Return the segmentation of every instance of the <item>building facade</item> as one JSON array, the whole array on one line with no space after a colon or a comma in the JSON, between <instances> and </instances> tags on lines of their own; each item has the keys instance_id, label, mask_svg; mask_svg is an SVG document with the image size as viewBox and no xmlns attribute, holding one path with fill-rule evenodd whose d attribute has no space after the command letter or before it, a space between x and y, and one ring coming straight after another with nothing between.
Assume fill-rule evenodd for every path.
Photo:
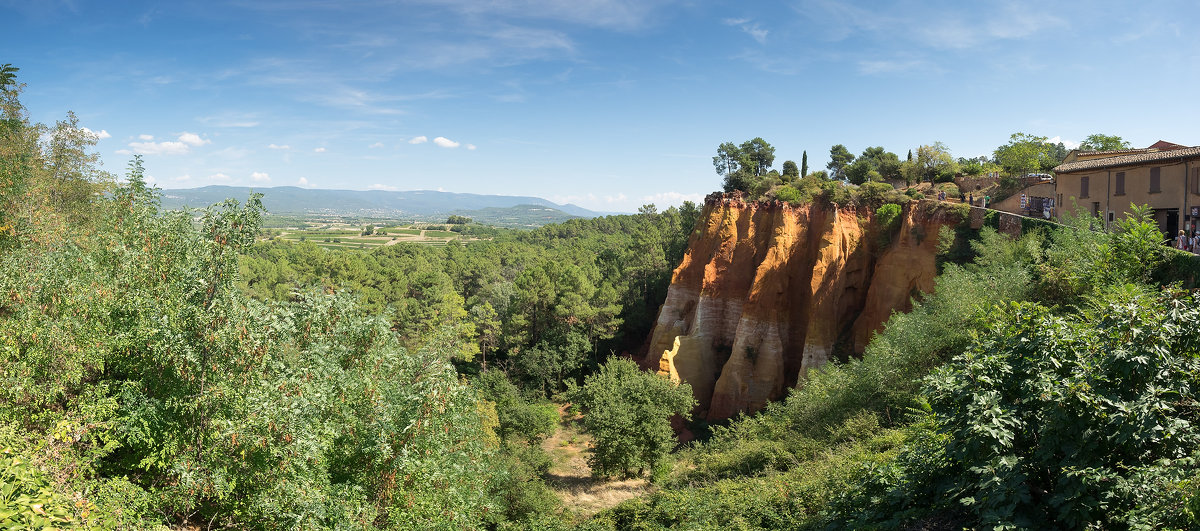
<instances>
[{"instance_id":1,"label":"building facade","mask_svg":"<svg viewBox=\"0 0 1200 531\"><path fill-rule=\"evenodd\" d=\"M1187 147L1160 141L1150 148L1104 152L1073 152L1055 169L1056 217L1067 212L1082 212L1101 217L1110 224L1128 213L1131 204L1149 205L1162 232L1170 237L1182 229L1200 228L1200 147Z\"/></svg>"}]
</instances>

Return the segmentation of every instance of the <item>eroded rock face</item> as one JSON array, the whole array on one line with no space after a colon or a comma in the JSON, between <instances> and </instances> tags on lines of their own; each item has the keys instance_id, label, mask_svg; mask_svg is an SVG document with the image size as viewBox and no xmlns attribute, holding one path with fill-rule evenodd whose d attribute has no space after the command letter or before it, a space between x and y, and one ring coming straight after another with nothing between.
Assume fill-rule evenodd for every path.
<instances>
[{"instance_id":1,"label":"eroded rock face","mask_svg":"<svg viewBox=\"0 0 1200 531\"><path fill-rule=\"evenodd\" d=\"M783 396L804 372L829 360L838 348L843 355L860 352L894 310L908 311L912 293L932 291L939 227L959 224L960 218L929 201L906 205L898 227L882 238L870 210L809 205L792 207L784 203L749 203L732 196L710 195L681 264L676 270L650 340L649 355L658 358L660 372L692 384L700 414L710 420L727 418L741 411L752 412Z\"/></svg>"}]
</instances>

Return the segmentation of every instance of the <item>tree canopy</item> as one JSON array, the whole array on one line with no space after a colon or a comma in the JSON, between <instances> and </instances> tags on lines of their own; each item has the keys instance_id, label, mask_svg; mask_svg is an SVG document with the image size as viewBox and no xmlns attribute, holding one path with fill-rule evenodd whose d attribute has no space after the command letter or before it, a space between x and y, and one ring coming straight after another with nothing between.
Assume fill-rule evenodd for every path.
<instances>
[{"instance_id":1,"label":"tree canopy","mask_svg":"<svg viewBox=\"0 0 1200 531\"><path fill-rule=\"evenodd\" d=\"M595 437L595 445L588 460L594 473L601 475L631 476L647 467L652 468L665 456L674 444L674 434L670 425L671 415L681 415L687 419L696 402L689 384L674 384L664 376L642 371L633 361L615 357L601 367L599 371L587 377L582 386L574 389L569 396L584 409L584 427Z\"/></svg>"},{"instance_id":2,"label":"tree canopy","mask_svg":"<svg viewBox=\"0 0 1200 531\"><path fill-rule=\"evenodd\" d=\"M1021 175L1032 172L1047 170L1054 167L1061 161L1056 145L1048 142L1047 137L1031 135L1024 133L1014 133L1007 144L999 147L994 151L995 158L1004 171L1012 175Z\"/></svg>"},{"instance_id":3,"label":"tree canopy","mask_svg":"<svg viewBox=\"0 0 1200 531\"><path fill-rule=\"evenodd\" d=\"M750 192L764 187L762 182L764 177L769 177L775 157L775 148L760 137L756 137L739 145L728 142L718 145L717 155L712 158L716 173L724 177L723 185L724 191L740 190Z\"/></svg>"},{"instance_id":4,"label":"tree canopy","mask_svg":"<svg viewBox=\"0 0 1200 531\"><path fill-rule=\"evenodd\" d=\"M1122 150L1131 148L1131 144L1120 137L1115 135L1093 134L1080 143L1079 149L1086 151L1107 151Z\"/></svg>"},{"instance_id":5,"label":"tree canopy","mask_svg":"<svg viewBox=\"0 0 1200 531\"><path fill-rule=\"evenodd\" d=\"M845 179L845 169L855 158L843 144L838 144L831 147L830 152L830 161L827 165L827 169L831 171L831 178L839 180Z\"/></svg>"}]
</instances>

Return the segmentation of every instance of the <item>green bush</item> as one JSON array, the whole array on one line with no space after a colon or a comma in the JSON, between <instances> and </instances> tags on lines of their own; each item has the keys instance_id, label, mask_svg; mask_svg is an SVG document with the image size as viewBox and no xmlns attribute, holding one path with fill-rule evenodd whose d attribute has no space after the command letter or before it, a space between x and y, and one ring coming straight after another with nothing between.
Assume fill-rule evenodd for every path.
<instances>
[{"instance_id":1,"label":"green bush","mask_svg":"<svg viewBox=\"0 0 1200 531\"><path fill-rule=\"evenodd\" d=\"M1077 317L1061 317L1036 304L1012 304L995 317L986 334L929 379L928 390L940 443L933 448L916 446L905 452L921 466L906 465L889 474L876 474L867 482L892 487L885 497L871 496L869 505L881 519L856 520L847 527L910 525L946 507L958 508L968 528L1072 528L1136 529L1193 527L1198 523L1187 517L1188 492L1175 486L1197 474L1197 448L1200 444L1200 404L1196 376L1200 371L1200 332L1194 325L1200 318L1200 306L1192 296L1152 295L1138 289L1115 290ZM852 513L867 500L859 496L841 505ZM867 487L860 494L884 491Z\"/></svg>"},{"instance_id":2,"label":"green bush","mask_svg":"<svg viewBox=\"0 0 1200 531\"><path fill-rule=\"evenodd\" d=\"M33 467L29 460L15 453L12 448L2 448L0 452L0 528L16 530L26 529L31 530L70 526L73 521L70 509L70 503L58 494L42 472Z\"/></svg>"},{"instance_id":3,"label":"green bush","mask_svg":"<svg viewBox=\"0 0 1200 531\"><path fill-rule=\"evenodd\" d=\"M801 204L803 198L801 192L795 188L789 185L787 185L774 189L775 199L787 202L793 206Z\"/></svg>"},{"instance_id":4,"label":"green bush","mask_svg":"<svg viewBox=\"0 0 1200 531\"><path fill-rule=\"evenodd\" d=\"M571 389L567 394L584 408L583 426L596 440L588 461L595 475L618 475L628 477L641 474L646 468L654 468L674 445L675 436L669 422L672 415L681 415L686 420L695 404L690 384L673 384L663 376L643 371L633 361L616 357L601 367L599 371L587 377L581 387Z\"/></svg>"}]
</instances>

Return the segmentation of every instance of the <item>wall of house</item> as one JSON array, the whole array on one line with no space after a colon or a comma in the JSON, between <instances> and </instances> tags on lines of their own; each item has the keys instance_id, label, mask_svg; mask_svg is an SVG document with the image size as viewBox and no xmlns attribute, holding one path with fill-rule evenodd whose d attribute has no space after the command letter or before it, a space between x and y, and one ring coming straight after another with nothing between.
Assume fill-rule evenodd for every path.
<instances>
[{"instance_id":1,"label":"wall of house","mask_svg":"<svg viewBox=\"0 0 1200 531\"><path fill-rule=\"evenodd\" d=\"M1154 209L1178 209L1180 224L1184 222L1191 206L1200 206L1200 194L1190 193L1188 186L1187 172L1195 167L1200 167L1200 162L1179 162L1158 166L1160 170L1160 191L1151 193L1150 188L1150 176L1152 165L1138 166L1073 173L1061 173L1056 176L1056 191L1059 205L1055 216L1078 209L1091 214L1095 203L1099 203L1098 213L1103 216L1112 211L1114 220L1124 218L1131 204L1148 205ZM1118 171L1125 172L1124 194L1116 196L1116 175ZM1082 177L1090 177L1088 197L1080 197Z\"/></svg>"},{"instance_id":2,"label":"wall of house","mask_svg":"<svg viewBox=\"0 0 1200 531\"><path fill-rule=\"evenodd\" d=\"M1021 208L1020 198L1023 193L1029 197L1038 197L1055 198L1056 191L1054 182L1042 182L1025 188L1009 197L1003 200L996 202L988 207L1002 211L1022 215L1026 214L1025 210ZM1040 217L1040 213L1036 213L1034 217Z\"/></svg>"}]
</instances>

